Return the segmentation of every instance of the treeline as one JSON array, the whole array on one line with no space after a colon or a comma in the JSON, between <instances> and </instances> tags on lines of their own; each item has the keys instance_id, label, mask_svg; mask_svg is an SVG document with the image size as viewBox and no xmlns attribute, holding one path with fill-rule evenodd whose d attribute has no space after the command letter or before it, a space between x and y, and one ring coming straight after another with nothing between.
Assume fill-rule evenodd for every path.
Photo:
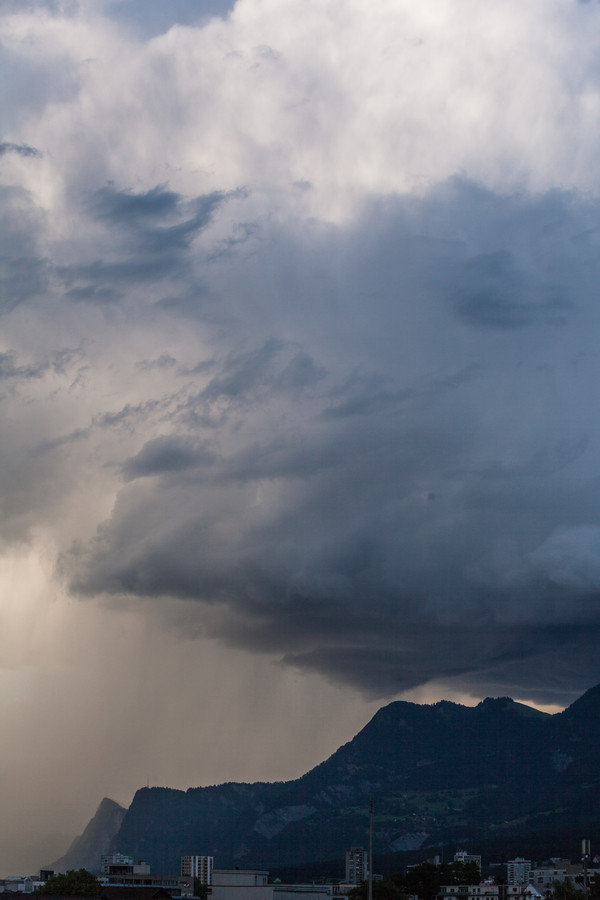
<instances>
[{"instance_id":1,"label":"treeline","mask_svg":"<svg viewBox=\"0 0 600 900\"><path fill-rule=\"evenodd\" d=\"M63 874L57 874L48 878L44 885L37 890L36 893L48 895L91 897L99 897L101 890L101 885L97 877L84 868L77 870L70 870Z\"/></svg>"},{"instance_id":2,"label":"treeline","mask_svg":"<svg viewBox=\"0 0 600 900\"><path fill-rule=\"evenodd\" d=\"M422 900L434 900L442 885L452 885L479 884L481 880L481 874L477 865L473 862L463 863L459 862L445 863L438 865L426 862L410 868L405 872L390 875L382 881L375 881L372 886L373 894L373 900L401 900L409 895L416 895ZM368 884L364 882L352 892L352 900L368 900Z\"/></svg>"},{"instance_id":3,"label":"treeline","mask_svg":"<svg viewBox=\"0 0 600 900\"><path fill-rule=\"evenodd\" d=\"M476 885L481 883L481 872L474 862L466 863L457 862L438 865L426 862L406 869L406 872L388 875L385 879L372 883L373 900L405 900L409 896L415 895L422 900L434 900L442 885ZM577 876L575 880L556 881L553 885L540 892L545 894L546 900L589 900L600 900L600 880L592 875L584 886L582 876ZM368 883L364 882L352 891L351 896L352 900L368 900Z\"/></svg>"}]
</instances>

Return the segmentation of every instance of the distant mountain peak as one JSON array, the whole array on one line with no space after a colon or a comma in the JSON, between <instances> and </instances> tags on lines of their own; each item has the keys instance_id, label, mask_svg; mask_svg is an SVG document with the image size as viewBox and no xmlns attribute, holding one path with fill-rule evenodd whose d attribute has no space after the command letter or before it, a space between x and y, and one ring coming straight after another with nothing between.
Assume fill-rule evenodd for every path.
<instances>
[{"instance_id":1,"label":"distant mountain peak","mask_svg":"<svg viewBox=\"0 0 600 900\"><path fill-rule=\"evenodd\" d=\"M98 807L95 815L101 814L105 814L107 812L113 812L116 810L126 811L126 808L117 802L108 797L104 797L100 803Z\"/></svg>"},{"instance_id":2,"label":"distant mountain peak","mask_svg":"<svg viewBox=\"0 0 600 900\"><path fill-rule=\"evenodd\" d=\"M53 863L46 867L58 872L64 872L70 869L85 868L94 872L99 871L100 863L100 856L108 851L114 837L118 832L127 810L117 802L105 796L99 805L94 815L81 835L74 840L65 855Z\"/></svg>"},{"instance_id":3,"label":"distant mountain peak","mask_svg":"<svg viewBox=\"0 0 600 900\"><path fill-rule=\"evenodd\" d=\"M587 716L595 712L600 715L600 683L585 692L582 696L577 699L568 707L564 711L561 715L569 717L582 715Z\"/></svg>"},{"instance_id":4,"label":"distant mountain peak","mask_svg":"<svg viewBox=\"0 0 600 900\"><path fill-rule=\"evenodd\" d=\"M474 708L485 713L497 714L498 712L503 713L508 713L531 718L546 718L550 714L528 705L518 702L507 696L495 698L487 697Z\"/></svg>"}]
</instances>

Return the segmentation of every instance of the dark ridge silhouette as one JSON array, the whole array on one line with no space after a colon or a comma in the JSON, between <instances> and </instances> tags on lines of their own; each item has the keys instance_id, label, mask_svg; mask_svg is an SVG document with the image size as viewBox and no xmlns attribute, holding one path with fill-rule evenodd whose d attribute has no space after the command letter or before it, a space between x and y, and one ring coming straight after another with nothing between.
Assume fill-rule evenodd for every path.
<instances>
[{"instance_id":1,"label":"dark ridge silhouette","mask_svg":"<svg viewBox=\"0 0 600 900\"><path fill-rule=\"evenodd\" d=\"M431 855L433 847L505 842L552 833L581 836L599 820L600 799L600 686L592 688L563 712L552 716L506 698L486 699L473 708L444 701L429 706L397 701L381 708L356 737L302 777L289 782L244 784L232 783L183 791L166 788L141 788L111 840L111 848L147 860L156 872L175 873L184 852L213 854L216 866L289 867L342 858L347 846L368 843L368 797L373 794L375 805L375 850L382 859L403 854ZM73 868L72 856L78 849L77 842L61 862Z\"/></svg>"}]
</instances>

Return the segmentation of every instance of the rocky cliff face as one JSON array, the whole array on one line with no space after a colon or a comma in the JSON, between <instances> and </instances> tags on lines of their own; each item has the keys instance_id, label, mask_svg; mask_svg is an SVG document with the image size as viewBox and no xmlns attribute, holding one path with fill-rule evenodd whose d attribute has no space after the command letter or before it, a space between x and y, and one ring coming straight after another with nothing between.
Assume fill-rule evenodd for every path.
<instances>
[{"instance_id":1,"label":"rocky cliff face","mask_svg":"<svg viewBox=\"0 0 600 900\"><path fill-rule=\"evenodd\" d=\"M97 872L100 864L100 856L108 851L115 836L121 825L126 809L114 801L105 797L100 804L94 816L88 824L82 835L75 839L64 856L46 867L58 872L65 872L70 869L86 868L91 871Z\"/></svg>"},{"instance_id":2,"label":"rocky cliff face","mask_svg":"<svg viewBox=\"0 0 600 900\"><path fill-rule=\"evenodd\" d=\"M375 796L375 842L379 853L436 844L575 825L599 818L600 798L600 686L588 692L561 715L550 716L506 698L488 699L472 708L446 702L428 706L399 702L383 707L353 740L339 749L329 759L297 780L275 784L232 784L179 791L152 787L139 790L112 841L112 848L148 860L157 871L177 871L181 854L192 852L213 854L218 866L278 866L341 857L346 847L367 842L369 794Z\"/></svg>"}]
</instances>

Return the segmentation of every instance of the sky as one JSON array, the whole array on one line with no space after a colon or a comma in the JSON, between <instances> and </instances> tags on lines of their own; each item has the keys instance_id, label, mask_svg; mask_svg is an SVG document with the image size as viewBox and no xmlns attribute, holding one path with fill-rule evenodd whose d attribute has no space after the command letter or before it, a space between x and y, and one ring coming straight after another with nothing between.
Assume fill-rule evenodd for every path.
<instances>
[{"instance_id":1,"label":"sky","mask_svg":"<svg viewBox=\"0 0 600 900\"><path fill-rule=\"evenodd\" d=\"M475 701L505 695L556 711L599 682L600 589L600 304L600 5L592 0L236 0L0 0L0 153L0 807L0 874L32 871L62 854L105 795L125 804L145 783L175 787L296 777L328 756L390 699Z\"/></svg>"}]
</instances>

